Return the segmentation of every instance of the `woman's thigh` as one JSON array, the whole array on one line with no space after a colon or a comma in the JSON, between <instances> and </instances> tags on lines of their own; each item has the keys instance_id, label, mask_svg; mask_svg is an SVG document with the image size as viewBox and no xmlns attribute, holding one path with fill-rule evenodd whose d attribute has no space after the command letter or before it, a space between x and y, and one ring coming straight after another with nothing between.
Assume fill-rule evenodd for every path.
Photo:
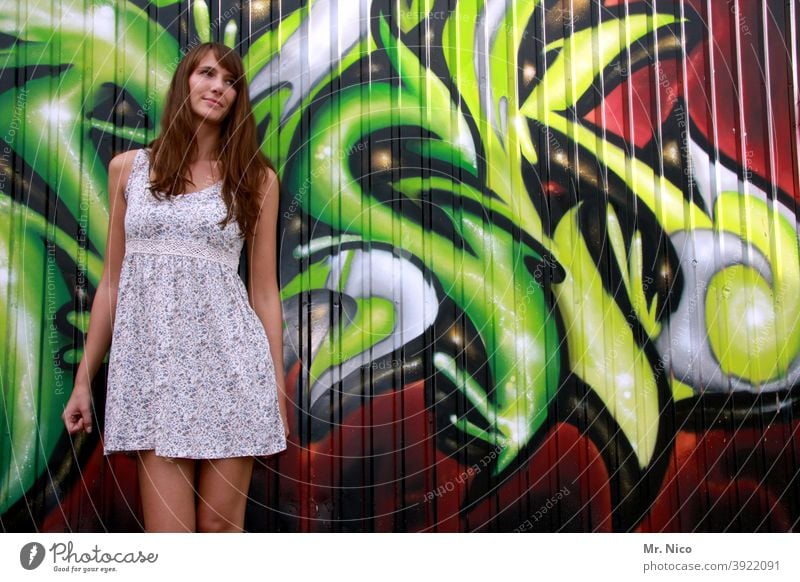
<instances>
[{"instance_id":1,"label":"woman's thigh","mask_svg":"<svg viewBox=\"0 0 800 582\"><path fill-rule=\"evenodd\" d=\"M140 493L142 501L146 532L188 532L196 531L195 497L195 461L190 459L173 459L156 456L153 451L141 451L138 456L138 466Z\"/></svg>"},{"instance_id":2,"label":"woman's thigh","mask_svg":"<svg viewBox=\"0 0 800 582\"><path fill-rule=\"evenodd\" d=\"M219 532L224 531L242 531L244 524L244 518L254 461L253 457L233 457L235 458L205 460L200 462L198 484L197 531Z\"/></svg>"}]
</instances>

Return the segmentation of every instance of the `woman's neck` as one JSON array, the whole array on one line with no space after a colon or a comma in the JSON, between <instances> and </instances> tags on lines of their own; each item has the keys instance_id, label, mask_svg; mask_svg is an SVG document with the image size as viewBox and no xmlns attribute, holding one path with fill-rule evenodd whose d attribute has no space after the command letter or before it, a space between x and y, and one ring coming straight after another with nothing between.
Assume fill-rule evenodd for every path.
<instances>
[{"instance_id":1,"label":"woman's neck","mask_svg":"<svg viewBox=\"0 0 800 582\"><path fill-rule=\"evenodd\" d=\"M219 130L219 126L202 123L197 127L195 135L197 156L194 160L198 162L209 161L214 161L218 160Z\"/></svg>"}]
</instances>

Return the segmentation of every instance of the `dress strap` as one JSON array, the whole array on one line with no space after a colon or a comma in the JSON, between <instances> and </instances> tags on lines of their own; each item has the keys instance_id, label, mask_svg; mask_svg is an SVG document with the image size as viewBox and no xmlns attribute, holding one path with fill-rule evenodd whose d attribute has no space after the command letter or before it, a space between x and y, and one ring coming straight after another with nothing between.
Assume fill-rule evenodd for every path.
<instances>
[{"instance_id":1,"label":"dress strap","mask_svg":"<svg viewBox=\"0 0 800 582\"><path fill-rule=\"evenodd\" d=\"M150 157L149 152L149 148L143 148L139 151L138 160L138 168L139 172L143 174L145 184L149 184Z\"/></svg>"},{"instance_id":2,"label":"dress strap","mask_svg":"<svg viewBox=\"0 0 800 582\"><path fill-rule=\"evenodd\" d=\"M143 180L145 188L149 183L149 161L147 153L145 149L139 149L135 155L128 180L123 192L127 204L129 200L131 189L137 187L135 186ZM143 178L141 177L143 173Z\"/></svg>"}]
</instances>

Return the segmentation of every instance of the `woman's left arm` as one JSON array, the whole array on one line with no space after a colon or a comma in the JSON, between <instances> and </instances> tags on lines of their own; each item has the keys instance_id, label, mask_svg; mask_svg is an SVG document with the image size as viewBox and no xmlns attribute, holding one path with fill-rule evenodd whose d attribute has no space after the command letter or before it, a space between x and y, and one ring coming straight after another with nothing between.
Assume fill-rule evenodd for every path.
<instances>
[{"instance_id":1,"label":"woman's left arm","mask_svg":"<svg viewBox=\"0 0 800 582\"><path fill-rule=\"evenodd\" d=\"M287 438L289 434L287 410L288 397L285 390L283 346L283 322L282 307L277 277L276 252L277 237L276 237L279 206L279 189L277 177L271 170L261 190L260 211L253 238L248 244L249 250L248 262L250 275L248 292L251 305L261 321L265 329L274 365L277 384L279 409Z\"/></svg>"}]
</instances>

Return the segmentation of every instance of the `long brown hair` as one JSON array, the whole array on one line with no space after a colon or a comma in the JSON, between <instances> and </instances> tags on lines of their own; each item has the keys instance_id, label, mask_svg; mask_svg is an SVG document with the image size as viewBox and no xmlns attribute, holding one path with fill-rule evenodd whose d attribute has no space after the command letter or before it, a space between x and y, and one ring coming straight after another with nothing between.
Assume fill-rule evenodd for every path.
<instances>
[{"instance_id":1,"label":"long brown hair","mask_svg":"<svg viewBox=\"0 0 800 582\"><path fill-rule=\"evenodd\" d=\"M223 43L207 42L193 47L181 60L174 74L168 91L159 134L151 143L151 165L154 175L151 185L152 194L160 200L174 197L187 190L188 182L185 176L185 168L198 155L195 136L196 120L192 112L189 97L189 77L210 49L220 64L232 74L237 95L230 110L221 124L218 157L221 163L223 199L228 209L227 216L218 224L223 228L234 218L238 222L243 238L253 237L259 212L259 189L269 175L267 169L275 169L258 148L257 133L241 57Z\"/></svg>"}]
</instances>

